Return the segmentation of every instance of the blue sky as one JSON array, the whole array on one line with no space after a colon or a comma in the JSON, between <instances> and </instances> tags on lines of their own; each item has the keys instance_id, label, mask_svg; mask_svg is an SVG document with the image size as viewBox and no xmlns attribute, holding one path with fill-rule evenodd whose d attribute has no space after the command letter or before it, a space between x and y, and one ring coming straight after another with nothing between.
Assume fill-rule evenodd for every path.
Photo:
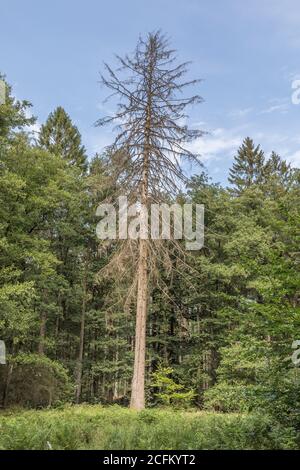
<instances>
[{"instance_id":1,"label":"blue sky","mask_svg":"<svg viewBox=\"0 0 300 470\"><path fill-rule=\"evenodd\" d=\"M84 143L91 155L111 142L111 131L93 127L94 121L103 115L103 100L106 92L97 84L103 61L114 63L114 53L122 54L133 51L139 35L159 28L169 35L173 46L178 50L179 60L192 60L190 76L204 79L196 90L206 101L190 111L190 124L199 123L201 129L210 133L193 145L202 155L203 161L214 180L226 183L227 173L236 150L244 137L248 135L261 144L266 153L275 150L296 166L300 166L300 106L292 103L292 81L300 77L300 2L296 0L253 0L246 2L239 0L106 0L62 0L42 1L0 0L1 23L0 34L0 70L12 85L16 96L30 100L34 105L33 110L40 124L56 106L63 105L81 131Z\"/></svg>"}]
</instances>

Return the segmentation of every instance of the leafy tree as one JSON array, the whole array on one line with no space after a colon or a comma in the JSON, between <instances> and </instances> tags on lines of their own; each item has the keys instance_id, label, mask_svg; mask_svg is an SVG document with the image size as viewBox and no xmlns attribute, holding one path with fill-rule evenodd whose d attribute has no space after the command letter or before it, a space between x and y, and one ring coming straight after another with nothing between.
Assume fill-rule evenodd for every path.
<instances>
[{"instance_id":1,"label":"leafy tree","mask_svg":"<svg viewBox=\"0 0 300 470\"><path fill-rule=\"evenodd\" d=\"M299 254L300 186L299 169L293 168L274 152L266 160L260 148L247 138L240 149L231 173L233 188L229 189L213 183L204 171L190 179L186 188L177 181L187 182L177 165L173 175L176 152L170 164L165 158L165 145L177 145L168 135L171 126L185 139L196 135L182 128L176 120L190 100L184 100L179 108L174 107L171 83L176 84L175 74L182 76L184 68L165 67L166 83L162 78L162 68L155 69L155 80L162 80L162 95L149 93L148 66L156 60L172 58L160 35L154 34L138 45L137 56L124 58L125 70L134 70L135 82L124 82L108 67L108 85L120 91L128 90L130 101L123 101L116 115L121 124L119 139L105 154L86 161L87 171L74 160L81 147L79 131L75 140L79 145L66 144L69 138L65 125L57 124L55 138L62 132L64 145L51 148L33 143L30 133L27 102L16 103L8 86L6 105L0 105L0 337L6 343L7 364L0 367L0 392L3 405L18 404L35 407L52 405L61 401L129 404L134 356L142 358L139 379L145 379L147 405L154 406L160 403L176 406L193 403L197 407L227 412L262 411L266 416L263 426L272 428L274 435L284 426L287 430L286 436L299 434L299 371L291 361L292 345L300 330ZM113 201L120 192L126 193L131 201L140 200L196 203L205 205L205 243L202 251L183 254L181 243L146 244L147 258L141 269L140 243L99 242L95 237L96 208L101 200ZM135 333L136 287L146 265L147 271L141 290L148 298L139 300L141 320ZM148 138L144 141L145 118L152 115ZM134 404L143 405L143 395L134 391ZM172 104L168 112L159 104L162 98ZM147 97L152 99L152 114L146 114ZM138 347L134 337L142 331L142 337ZM166 131L159 130L159 122L166 124ZM144 179L146 162L149 170L148 178ZM165 142L159 133L164 131Z\"/></svg>"},{"instance_id":2,"label":"leafy tree","mask_svg":"<svg viewBox=\"0 0 300 470\"><path fill-rule=\"evenodd\" d=\"M4 76L0 74L0 80L3 80L5 83L5 102L0 105L0 145L3 144L3 139L8 139L6 138L11 137L13 132L19 130L24 130L25 127L34 124L36 119L33 117L28 116L30 109L32 105L29 101L25 100L20 101L15 98L12 93L12 88L6 80Z\"/></svg>"}]
</instances>

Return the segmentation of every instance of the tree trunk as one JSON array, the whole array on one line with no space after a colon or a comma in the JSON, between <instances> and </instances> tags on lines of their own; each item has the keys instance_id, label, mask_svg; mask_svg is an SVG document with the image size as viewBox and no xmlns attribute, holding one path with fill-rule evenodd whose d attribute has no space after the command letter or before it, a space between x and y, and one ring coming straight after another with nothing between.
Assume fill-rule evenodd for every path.
<instances>
[{"instance_id":1,"label":"tree trunk","mask_svg":"<svg viewBox=\"0 0 300 470\"><path fill-rule=\"evenodd\" d=\"M142 227L140 227L139 253L138 264L137 306L136 315L135 344L134 370L132 382L132 387L130 407L137 410L142 410L145 406L145 367L146 345L146 330L147 314L148 292L148 240L142 237ZM144 154L143 169L143 176L141 194L141 202L148 210L148 172L150 149L149 143L150 123L150 117L151 113L149 104L148 109L148 116L146 126L146 142ZM147 224L146 230L148 233L148 219L142 222Z\"/></svg>"},{"instance_id":2,"label":"tree trunk","mask_svg":"<svg viewBox=\"0 0 300 470\"><path fill-rule=\"evenodd\" d=\"M13 364L9 364L8 366L6 379L3 394L2 401L2 405L4 409L7 407L8 399L9 386L11 381L13 370Z\"/></svg>"},{"instance_id":3,"label":"tree trunk","mask_svg":"<svg viewBox=\"0 0 300 470\"><path fill-rule=\"evenodd\" d=\"M147 261L148 249L146 240L140 240L139 260L138 279L137 304L136 323L135 346L134 373L132 383L131 402L130 407L134 409L140 410L145 407L145 394L144 390L145 382L145 364L146 342L146 326L147 308L148 286L148 274Z\"/></svg>"},{"instance_id":4,"label":"tree trunk","mask_svg":"<svg viewBox=\"0 0 300 470\"><path fill-rule=\"evenodd\" d=\"M115 355L115 364L116 370L114 378L114 389L113 400L117 400L119 397L119 383L118 364L119 358L118 341L119 337L117 332L116 337L117 343Z\"/></svg>"},{"instance_id":5,"label":"tree trunk","mask_svg":"<svg viewBox=\"0 0 300 470\"><path fill-rule=\"evenodd\" d=\"M46 327L47 317L46 313L43 313L41 316L40 331L39 335L38 354L43 355L44 353L44 346L46 331Z\"/></svg>"},{"instance_id":6,"label":"tree trunk","mask_svg":"<svg viewBox=\"0 0 300 470\"><path fill-rule=\"evenodd\" d=\"M80 340L78 358L77 366L76 389L76 394L75 399L77 405L80 400L82 384L83 357L84 345L85 322L86 306L86 293L87 289L86 284L86 274L84 274L83 285L83 293L82 306L81 317L80 336Z\"/></svg>"},{"instance_id":7,"label":"tree trunk","mask_svg":"<svg viewBox=\"0 0 300 470\"><path fill-rule=\"evenodd\" d=\"M146 330L147 314L148 292L148 239L149 222L147 215L147 220L142 221L146 225L144 234L148 234L143 238L141 226L140 229L138 271L137 300L135 341L134 375L133 373L131 400L130 407L134 409L140 410L145 407L145 368L146 346ZM150 53L149 66L147 80L147 103L145 127L145 136L143 154L143 172L141 184L141 204L149 211L149 162L151 154L151 144L150 140L152 119L152 104L153 92L152 88L154 68L155 54L152 42Z\"/></svg>"}]
</instances>

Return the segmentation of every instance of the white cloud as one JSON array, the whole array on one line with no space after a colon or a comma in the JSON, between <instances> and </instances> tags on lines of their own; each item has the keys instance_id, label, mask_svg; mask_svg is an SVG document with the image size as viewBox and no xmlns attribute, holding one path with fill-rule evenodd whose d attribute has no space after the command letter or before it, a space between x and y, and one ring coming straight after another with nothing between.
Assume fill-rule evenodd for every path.
<instances>
[{"instance_id":1,"label":"white cloud","mask_svg":"<svg viewBox=\"0 0 300 470\"><path fill-rule=\"evenodd\" d=\"M248 108L240 109L235 109L229 112L228 115L230 117L239 119L247 115L253 111L253 108L249 107Z\"/></svg>"},{"instance_id":2,"label":"white cloud","mask_svg":"<svg viewBox=\"0 0 300 470\"><path fill-rule=\"evenodd\" d=\"M287 161L292 164L292 166L300 168L300 150L297 151L291 154L286 156Z\"/></svg>"},{"instance_id":3,"label":"white cloud","mask_svg":"<svg viewBox=\"0 0 300 470\"><path fill-rule=\"evenodd\" d=\"M33 125L29 126L29 132L32 132L33 133L35 138L37 138L39 133L40 133L41 127L41 125L37 120Z\"/></svg>"},{"instance_id":4,"label":"white cloud","mask_svg":"<svg viewBox=\"0 0 300 470\"><path fill-rule=\"evenodd\" d=\"M275 98L269 101L269 106L262 110L259 114L267 114L275 112L286 113L287 113L288 110L290 106L290 99L284 98Z\"/></svg>"},{"instance_id":5,"label":"white cloud","mask_svg":"<svg viewBox=\"0 0 300 470\"><path fill-rule=\"evenodd\" d=\"M286 113L288 110L288 105L286 104L277 104L279 105L274 105L270 106L267 108L261 111L261 114L265 114L272 113L276 111L278 111L282 113Z\"/></svg>"},{"instance_id":6,"label":"white cloud","mask_svg":"<svg viewBox=\"0 0 300 470\"><path fill-rule=\"evenodd\" d=\"M36 119L35 123L27 127L27 130L33 134L34 138L38 138L41 128L41 123L37 120ZM36 115L32 112L32 108L30 109L27 108L25 111L25 115L27 119L29 119Z\"/></svg>"},{"instance_id":7,"label":"white cloud","mask_svg":"<svg viewBox=\"0 0 300 470\"><path fill-rule=\"evenodd\" d=\"M201 154L201 161L205 163L212 160L217 160L220 156L225 157L232 156L241 143L242 137L236 134L234 130L227 130L223 128L217 128L209 134L205 135L197 140L190 144L189 149L193 152Z\"/></svg>"},{"instance_id":8,"label":"white cloud","mask_svg":"<svg viewBox=\"0 0 300 470\"><path fill-rule=\"evenodd\" d=\"M106 132L100 128L91 128L82 132L82 137L84 144L91 155L97 153L101 154L107 146L112 143L112 133Z\"/></svg>"}]
</instances>

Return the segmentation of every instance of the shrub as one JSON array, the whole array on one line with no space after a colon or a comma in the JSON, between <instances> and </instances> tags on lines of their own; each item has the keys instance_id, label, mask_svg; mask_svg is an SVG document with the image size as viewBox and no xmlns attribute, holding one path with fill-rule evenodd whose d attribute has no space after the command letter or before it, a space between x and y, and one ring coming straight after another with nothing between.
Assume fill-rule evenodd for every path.
<instances>
[{"instance_id":1,"label":"shrub","mask_svg":"<svg viewBox=\"0 0 300 470\"><path fill-rule=\"evenodd\" d=\"M12 373L8 389L8 394L7 401L10 406L16 404L27 407L37 407L50 406L66 400L70 398L72 391L71 383L66 369L59 363L41 355L21 353L14 357L9 357L7 366L1 369L2 379L1 381L3 389L5 383L8 367L11 367Z\"/></svg>"},{"instance_id":2,"label":"shrub","mask_svg":"<svg viewBox=\"0 0 300 470\"><path fill-rule=\"evenodd\" d=\"M151 386L159 391L154 394L158 399L160 403L166 406L183 407L187 407L191 405L191 403L195 396L195 392L192 390L185 390L183 385L177 383L170 376L173 372L172 368L160 366L152 375Z\"/></svg>"},{"instance_id":3,"label":"shrub","mask_svg":"<svg viewBox=\"0 0 300 470\"><path fill-rule=\"evenodd\" d=\"M264 401L265 393L265 387L258 385L233 384L229 384L225 382L221 382L204 392L205 409L223 412L248 412L259 408Z\"/></svg>"}]
</instances>

